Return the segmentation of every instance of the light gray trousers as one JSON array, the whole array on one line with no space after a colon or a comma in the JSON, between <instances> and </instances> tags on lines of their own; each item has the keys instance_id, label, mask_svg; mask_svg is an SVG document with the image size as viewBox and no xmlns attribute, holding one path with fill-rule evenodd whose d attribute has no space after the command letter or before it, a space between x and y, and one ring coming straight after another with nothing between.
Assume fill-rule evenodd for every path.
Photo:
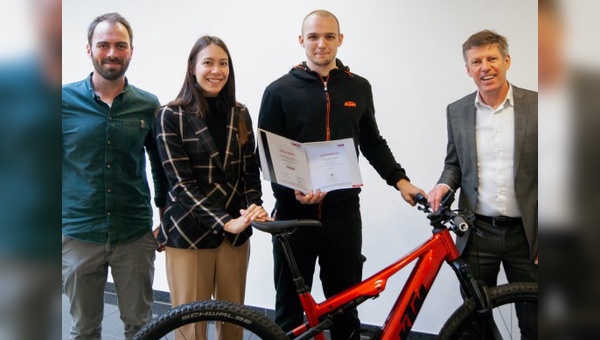
<instances>
[{"instance_id":1,"label":"light gray trousers","mask_svg":"<svg viewBox=\"0 0 600 340\"><path fill-rule=\"evenodd\" d=\"M151 309L153 301L153 293L152 286L154 275L154 265L156 245L152 231L140 238L129 242L114 245L106 244L97 244L79 241L62 235L62 278L66 294L70 300L70 313L73 320L70 333L72 340L87 339L101 339L101 326L104 308L104 293L109 267L113 278L117 295L120 317L124 324L124 334L126 339L130 338L146 323L152 318Z\"/></svg>"}]
</instances>

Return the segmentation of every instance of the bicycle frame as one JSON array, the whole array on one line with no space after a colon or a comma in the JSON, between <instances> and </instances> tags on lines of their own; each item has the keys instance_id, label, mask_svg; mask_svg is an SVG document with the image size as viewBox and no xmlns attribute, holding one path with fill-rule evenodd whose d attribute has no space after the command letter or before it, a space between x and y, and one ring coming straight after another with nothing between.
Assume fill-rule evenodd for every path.
<instances>
[{"instance_id":1,"label":"bicycle frame","mask_svg":"<svg viewBox=\"0 0 600 340\"><path fill-rule=\"evenodd\" d=\"M287 333L295 339L302 339L313 337L317 340L325 340L322 331L331 325L327 316L345 308L352 308L369 299L376 297L385 290L388 279L418 258L418 260L380 331L377 339L406 339L425 299L444 261L450 263L458 259L459 253L448 229L435 229L431 238L394 263L363 281L319 303L315 301L308 288L299 286L299 297L307 318L308 322ZM293 272L297 270L293 258L289 251L288 261ZM286 238L280 238L283 247L290 251L289 244ZM453 266L462 284L464 280L457 266Z\"/></svg>"}]
</instances>

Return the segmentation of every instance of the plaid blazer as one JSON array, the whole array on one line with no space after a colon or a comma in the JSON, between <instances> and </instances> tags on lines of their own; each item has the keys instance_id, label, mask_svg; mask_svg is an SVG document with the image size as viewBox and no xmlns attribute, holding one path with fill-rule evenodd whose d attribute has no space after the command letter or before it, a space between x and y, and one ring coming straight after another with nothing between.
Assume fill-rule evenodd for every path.
<instances>
[{"instance_id":1,"label":"plaid blazer","mask_svg":"<svg viewBox=\"0 0 600 340\"><path fill-rule=\"evenodd\" d=\"M156 117L156 138L162 164L169 182L169 193L158 239L159 243L167 246L179 248L217 248L226 237L235 247L244 243L252 235L252 228L248 228L243 232L237 235L223 231L223 226L233 218L226 211L229 206L247 207L252 204L262 205L260 178L251 119L245 106L239 104L228 112L226 123L226 152L222 161L215 143L202 117L187 112L180 107L165 106L160 108ZM237 130L240 114L244 116L247 124L248 140L243 146L239 144Z\"/></svg>"}]
</instances>

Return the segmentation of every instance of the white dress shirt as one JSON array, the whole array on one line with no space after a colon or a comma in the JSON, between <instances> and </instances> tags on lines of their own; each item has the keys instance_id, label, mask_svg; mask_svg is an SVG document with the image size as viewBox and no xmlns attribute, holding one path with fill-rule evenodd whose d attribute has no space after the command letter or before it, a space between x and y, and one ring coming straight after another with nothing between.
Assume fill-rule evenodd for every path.
<instances>
[{"instance_id":1,"label":"white dress shirt","mask_svg":"<svg viewBox=\"0 0 600 340\"><path fill-rule=\"evenodd\" d=\"M475 213L488 216L499 216L520 217L514 186L514 158L515 124L514 99L511 85L505 100L495 109L483 103L478 92L475 100L476 112L476 141L478 176L479 183L478 190L478 201Z\"/></svg>"}]
</instances>

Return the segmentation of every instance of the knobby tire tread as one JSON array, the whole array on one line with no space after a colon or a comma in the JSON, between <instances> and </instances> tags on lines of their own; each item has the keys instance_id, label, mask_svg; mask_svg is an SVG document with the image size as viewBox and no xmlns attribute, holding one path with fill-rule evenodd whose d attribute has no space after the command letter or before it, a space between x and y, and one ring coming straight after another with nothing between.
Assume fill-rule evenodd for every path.
<instances>
[{"instance_id":1,"label":"knobby tire tread","mask_svg":"<svg viewBox=\"0 0 600 340\"><path fill-rule=\"evenodd\" d=\"M486 288L493 308L500 306L507 303L520 302L538 302L538 287L537 283L522 282L505 284L499 286ZM437 339L443 340L458 339L467 325L477 313L475 303L472 299L467 299L450 317L441 329Z\"/></svg>"},{"instance_id":2,"label":"knobby tire tread","mask_svg":"<svg viewBox=\"0 0 600 340\"><path fill-rule=\"evenodd\" d=\"M280 340L289 339L283 331L272 321L245 306L230 302L212 300L208 301L198 301L185 304L176 307L167 312L156 317L147 324L134 336L133 340L156 340L184 325L201 321L229 321L255 333L263 339L274 340Z\"/></svg>"}]
</instances>

